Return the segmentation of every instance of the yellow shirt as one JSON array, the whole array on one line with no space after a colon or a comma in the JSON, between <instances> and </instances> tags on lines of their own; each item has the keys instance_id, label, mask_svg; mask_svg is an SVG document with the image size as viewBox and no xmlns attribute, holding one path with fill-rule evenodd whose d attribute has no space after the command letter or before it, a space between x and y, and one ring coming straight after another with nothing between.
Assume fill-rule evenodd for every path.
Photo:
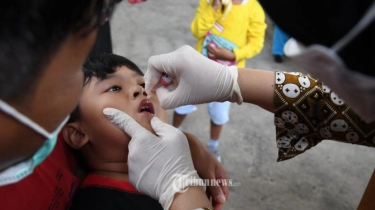
<instances>
[{"instance_id":1,"label":"yellow shirt","mask_svg":"<svg viewBox=\"0 0 375 210\"><path fill-rule=\"evenodd\" d=\"M210 29L211 33L222 37L236 44L240 48L232 50L236 57L237 67L245 67L245 59L248 59L258 54L263 47L266 26L264 12L257 0L244 0L241 5L233 5L230 11L224 19L222 19L222 13L221 9L214 11L212 4L212 0L201 0L194 19L191 24L191 29L192 33L198 40L196 47L197 51L202 52L202 47L205 36Z\"/></svg>"}]
</instances>

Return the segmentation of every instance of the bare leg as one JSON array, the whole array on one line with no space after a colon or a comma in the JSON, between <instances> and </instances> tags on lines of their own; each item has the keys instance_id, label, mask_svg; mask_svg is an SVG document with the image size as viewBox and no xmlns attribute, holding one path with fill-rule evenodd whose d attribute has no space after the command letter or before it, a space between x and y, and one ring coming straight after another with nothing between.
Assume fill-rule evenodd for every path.
<instances>
[{"instance_id":1,"label":"bare leg","mask_svg":"<svg viewBox=\"0 0 375 210\"><path fill-rule=\"evenodd\" d=\"M221 161L221 157L220 153L218 149L218 143L222 128L223 128L223 125L217 125L211 121L211 128L210 132L211 139L207 145L210 152L217 158L220 163ZM214 143L215 142L217 143Z\"/></svg>"},{"instance_id":2,"label":"bare leg","mask_svg":"<svg viewBox=\"0 0 375 210\"><path fill-rule=\"evenodd\" d=\"M181 126L181 125L183 121L186 117L188 115L180 115L175 112L174 113L173 117L173 121L172 125L177 128L180 126Z\"/></svg>"},{"instance_id":3,"label":"bare leg","mask_svg":"<svg viewBox=\"0 0 375 210\"><path fill-rule=\"evenodd\" d=\"M223 126L224 125L217 125L212 122L212 121L211 119L211 123L210 138L213 140L218 140L220 136Z\"/></svg>"}]
</instances>

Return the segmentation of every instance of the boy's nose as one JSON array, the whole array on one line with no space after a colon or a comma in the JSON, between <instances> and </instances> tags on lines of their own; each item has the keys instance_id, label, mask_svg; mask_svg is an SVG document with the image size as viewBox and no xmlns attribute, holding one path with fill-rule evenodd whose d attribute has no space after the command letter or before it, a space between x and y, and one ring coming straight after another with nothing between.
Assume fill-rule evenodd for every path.
<instances>
[{"instance_id":1,"label":"boy's nose","mask_svg":"<svg viewBox=\"0 0 375 210\"><path fill-rule=\"evenodd\" d=\"M141 95L146 96L147 96L147 93L146 93L144 88L141 86L137 86L139 87L134 88L133 97L136 98Z\"/></svg>"}]
</instances>

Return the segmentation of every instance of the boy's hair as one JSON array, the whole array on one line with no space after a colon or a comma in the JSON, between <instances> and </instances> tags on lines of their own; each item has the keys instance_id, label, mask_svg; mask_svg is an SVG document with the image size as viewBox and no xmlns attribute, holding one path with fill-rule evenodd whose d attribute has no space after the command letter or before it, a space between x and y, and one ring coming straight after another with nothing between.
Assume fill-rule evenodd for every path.
<instances>
[{"instance_id":1,"label":"boy's hair","mask_svg":"<svg viewBox=\"0 0 375 210\"><path fill-rule=\"evenodd\" d=\"M115 73L119 67L125 66L131 70L136 71L139 75L143 76L143 73L136 64L124 57L117 55L104 53L106 54L100 54L92 56L88 58L83 66L84 82L84 86L90 82L93 77L95 77L101 80L106 78L110 74ZM71 114L68 123L77 121L80 117L80 113L79 104Z\"/></svg>"},{"instance_id":2,"label":"boy's hair","mask_svg":"<svg viewBox=\"0 0 375 210\"><path fill-rule=\"evenodd\" d=\"M84 38L92 31L99 27L101 22L100 18L104 13L110 15L114 2L109 0L12 0L1 2L0 13L0 98L5 100L22 102L26 92L32 92L36 82L43 72L47 64L70 34L77 34ZM107 10L103 10L103 5L106 6Z\"/></svg>"}]
</instances>

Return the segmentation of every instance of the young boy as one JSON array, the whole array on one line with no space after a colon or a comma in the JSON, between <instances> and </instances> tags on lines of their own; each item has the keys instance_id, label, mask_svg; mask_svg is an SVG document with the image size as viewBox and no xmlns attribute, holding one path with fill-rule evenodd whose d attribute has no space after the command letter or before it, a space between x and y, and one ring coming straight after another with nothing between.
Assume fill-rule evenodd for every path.
<instances>
[{"instance_id":1,"label":"young boy","mask_svg":"<svg viewBox=\"0 0 375 210\"><path fill-rule=\"evenodd\" d=\"M156 96L148 99L144 89L143 73L133 62L123 57L111 54L103 54L88 59L83 68L84 74L84 87L78 106L73 112L69 121L63 129L64 140L72 147L77 150L88 170L89 174L83 182L81 187L78 191L73 202L73 209L163 209L158 201L140 193L129 183L127 166L129 136L114 125L107 119L102 110L107 107L112 107L121 110L135 119L140 125L153 132L150 123L151 117L156 116L163 121L167 121L166 111L162 109Z\"/></svg>"}]
</instances>

